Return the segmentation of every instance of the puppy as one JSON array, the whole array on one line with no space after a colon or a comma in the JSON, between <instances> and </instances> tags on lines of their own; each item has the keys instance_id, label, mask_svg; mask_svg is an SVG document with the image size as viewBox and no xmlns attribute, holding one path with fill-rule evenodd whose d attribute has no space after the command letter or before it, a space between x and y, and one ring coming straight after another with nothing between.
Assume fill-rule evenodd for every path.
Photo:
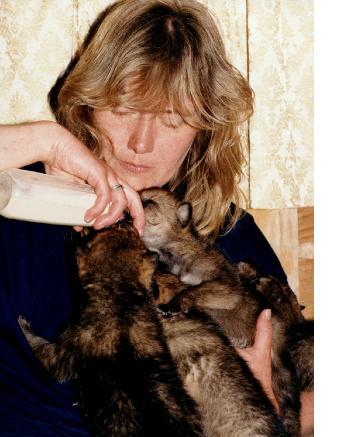
<instances>
[{"instance_id":1,"label":"puppy","mask_svg":"<svg viewBox=\"0 0 340 437\"><path fill-rule=\"evenodd\" d=\"M284 284L272 276L262 276L255 267L241 261L237 266L243 285L252 291L254 294L259 293L259 299L264 298L264 306L272 308L273 318L273 366L279 368L281 365L280 359L288 366L292 364L296 374L299 392L304 390L309 391L314 389L314 321L305 319L301 311L305 308L299 304L295 294L287 284ZM277 393L282 389L288 389L283 382L280 387L274 388ZM274 385L276 382L277 372L274 372ZM278 362L276 358L282 354Z\"/></svg>"},{"instance_id":2,"label":"puppy","mask_svg":"<svg viewBox=\"0 0 340 437\"><path fill-rule=\"evenodd\" d=\"M150 189L143 192L141 197L145 208L146 222L143 239L148 248L158 254L161 261L171 273L177 276L186 287L175 296L162 310L167 315L183 312L189 315L191 310L198 310L210 316L218 324L234 346L243 347L252 345L254 340L256 321L263 308L272 308L268 291L271 287L266 287L267 293L263 292L266 281L260 281L256 287L250 285L253 281L252 275L240 266L238 270L215 248L197 235L191 220L191 208L189 204L177 202L172 194L160 189ZM281 416L286 427L293 436L300 436L300 423L299 419L300 405L300 389L297 379L297 370L292 359L286 351L287 329L293 324L301 324L304 320L294 294L286 288L289 304L294 310L281 312L281 319L274 311L273 324L274 328L273 343L273 387L279 403Z\"/></svg>"},{"instance_id":3,"label":"puppy","mask_svg":"<svg viewBox=\"0 0 340 437\"><path fill-rule=\"evenodd\" d=\"M245 363L239 356L220 328L206 312L191 308L189 312L168 313L161 310L166 308L165 304L186 287L177 277L171 274L157 273L156 280L158 287L157 300L162 318L163 327L172 357L176 363L184 385L190 395L199 405L202 417L205 435L211 437L233 437L288 436L281 422L276 415L272 405L264 393L261 386L251 373Z\"/></svg>"},{"instance_id":4,"label":"puppy","mask_svg":"<svg viewBox=\"0 0 340 437\"><path fill-rule=\"evenodd\" d=\"M19 323L34 353L46 369L60 382L75 379L79 389L79 405L88 422L89 428L95 436L153 437L166 436L202 436L201 420L196 405L184 389L166 344L151 295L152 276L155 268L155 256L149 252L129 224L119 224L108 230L93 232L83 238L77 250L77 256L80 284L86 300L78 318L52 344L34 334L28 322L20 317Z\"/></svg>"}]
</instances>

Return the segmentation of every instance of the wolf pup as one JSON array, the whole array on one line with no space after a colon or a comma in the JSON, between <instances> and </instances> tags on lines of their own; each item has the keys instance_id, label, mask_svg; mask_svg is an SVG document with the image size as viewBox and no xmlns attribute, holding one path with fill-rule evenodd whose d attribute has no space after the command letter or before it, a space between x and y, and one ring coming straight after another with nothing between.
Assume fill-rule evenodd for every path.
<instances>
[{"instance_id":1,"label":"wolf pup","mask_svg":"<svg viewBox=\"0 0 340 437\"><path fill-rule=\"evenodd\" d=\"M163 328L165 333L172 357L177 364L184 385L188 392L200 407L205 435L211 437L233 437L288 436L281 422L274 411L273 406L264 393L258 381L254 378L246 364L237 353L218 325L205 313L196 309L192 309L188 313L168 314L161 310L162 304L166 304L174 295L187 287L177 277L171 274L156 273L156 281L158 286L157 293L157 301L159 305Z\"/></svg>"},{"instance_id":2,"label":"wolf pup","mask_svg":"<svg viewBox=\"0 0 340 437\"><path fill-rule=\"evenodd\" d=\"M263 298L265 302L264 305L271 308L273 313L273 367L280 367L282 363L286 363L286 367L293 365L297 377L299 392L304 390L309 391L314 389L314 321L305 319L301 311L304 307L299 304L295 294L287 284L284 284L272 276L262 276L254 266L244 262L240 262L237 266L243 285L252 290L253 293L260 293L259 299ZM282 380L281 389L291 390ZM276 382L277 372L274 370L274 385ZM276 393L280 390L277 386Z\"/></svg>"},{"instance_id":3,"label":"wolf pup","mask_svg":"<svg viewBox=\"0 0 340 437\"><path fill-rule=\"evenodd\" d=\"M155 255L150 253L130 225L120 224L110 229L91 233L83 239L77 251L80 285L87 298L78 318L52 344L34 334L25 319L20 318L19 323L34 353L49 372L61 382L75 378L79 388L79 405L88 422L89 427L94 436L145 437L202 436L201 420L196 405L184 389L168 349L151 295L151 283L155 265Z\"/></svg>"},{"instance_id":4,"label":"wolf pup","mask_svg":"<svg viewBox=\"0 0 340 437\"><path fill-rule=\"evenodd\" d=\"M233 345L239 347L244 347L252 345L255 333L256 321L262 309L270 306L264 294L252 287L245 286L239 271L215 248L196 234L191 219L191 209L189 204L178 202L171 193L158 189L152 189L143 191L141 198L144 205L147 222L143 239L149 249L158 253L161 262L166 265L169 271L180 279L187 287L171 300L162 310L169 313L176 313L181 312L188 313L193 309L203 311L214 319L218 323ZM273 366L274 389L279 403L281 416L286 427L293 436L300 436L300 423L299 419L300 405L299 389L296 378L296 370L289 357L282 362L282 351L287 337L283 334L286 324L281 320L275 320L275 314L273 324L277 323L278 329L274 329L273 344L277 354L276 366ZM301 321L302 315L300 311L295 322ZM293 318L297 316L294 312Z\"/></svg>"}]
</instances>

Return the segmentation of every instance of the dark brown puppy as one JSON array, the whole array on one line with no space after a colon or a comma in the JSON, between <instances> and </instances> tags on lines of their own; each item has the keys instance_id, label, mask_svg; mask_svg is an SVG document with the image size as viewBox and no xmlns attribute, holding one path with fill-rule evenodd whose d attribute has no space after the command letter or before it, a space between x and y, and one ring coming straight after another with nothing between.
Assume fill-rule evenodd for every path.
<instances>
[{"instance_id":1,"label":"dark brown puppy","mask_svg":"<svg viewBox=\"0 0 340 437\"><path fill-rule=\"evenodd\" d=\"M262 309L272 307L267 296L261 288L264 283L268 285L267 280L258 282L257 286L252 286L253 280L249 272L236 270L222 254L207 242L197 236L191 221L190 205L179 202L169 193L159 189L153 189L142 192L142 200L144 204L147 223L144 233L144 240L149 249L157 252L162 263L166 265L169 271L177 276L187 287L171 300L166 307L162 307L163 312L174 313L184 312L188 314L193 309L203 311L217 322L234 346L241 347L250 346L254 340L256 321ZM273 319L274 326L273 347L274 351L273 368L274 389L277 396L284 423L291 434L295 436L300 436L300 423L299 419L300 405L300 388L297 382L297 373L290 356L284 352L287 339L286 331L292 323L300 323L304 320L294 294L287 287L288 303L293 311L281 311L281 319L275 312Z\"/></svg>"},{"instance_id":2,"label":"dark brown puppy","mask_svg":"<svg viewBox=\"0 0 340 437\"><path fill-rule=\"evenodd\" d=\"M131 226L122 224L105 231L93 233L84 238L77 255L81 287L87 298L78 319L56 339L55 343L49 343L42 338L34 335L28 323L23 318L19 321L27 340L44 367L60 381L75 379L79 387L79 405L87 419L90 429L95 436L153 437L166 436L202 436L199 413L194 402L187 394L183 387L167 347L150 292L156 257L148 251Z\"/></svg>"},{"instance_id":3,"label":"dark brown puppy","mask_svg":"<svg viewBox=\"0 0 340 437\"><path fill-rule=\"evenodd\" d=\"M295 294L288 285L282 283L272 276L262 277L255 268L247 263L240 262L237 267L243 284L255 294L259 294L258 296L259 300L264 299L261 305L272 309L273 316L273 367L280 367L284 361L288 367L292 364L296 373L299 391L306 390L313 390L314 384L314 321L305 319L301 311L304 307L300 305ZM274 371L274 383L278 372ZM277 386L276 390L277 392L281 389ZM281 386L285 385L283 380ZM279 361L276 359L280 357Z\"/></svg>"}]
</instances>

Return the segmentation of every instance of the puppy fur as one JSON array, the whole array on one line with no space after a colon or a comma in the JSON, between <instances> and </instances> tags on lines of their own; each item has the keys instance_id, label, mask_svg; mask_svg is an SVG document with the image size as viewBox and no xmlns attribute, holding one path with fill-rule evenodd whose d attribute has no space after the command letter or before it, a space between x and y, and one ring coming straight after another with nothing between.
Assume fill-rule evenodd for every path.
<instances>
[{"instance_id":1,"label":"puppy fur","mask_svg":"<svg viewBox=\"0 0 340 437\"><path fill-rule=\"evenodd\" d=\"M83 238L77 252L80 284L87 301L78 318L52 343L34 334L28 322L20 318L19 323L34 353L46 369L60 382L75 379L79 389L79 405L88 422L91 432L96 436L140 437L179 436L202 436L201 421L197 406L184 389L168 349L150 292L155 264L155 255L150 253L130 225L119 224L110 229L91 233Z\"/></svg>"},{"instance_id":2,"label":"puppy fur","mask_svg":"<svg viewBox=\"0 0 340 437\"><path fill-rule=\"evenodd\" d=\"M192 308L188 313L178 312L178 314L161 312L163 327L172 356L177 365L185 387L190 395L199 405L203 421L205 435L211 437L219 437L288 436L281 422L276 415L272 405L264 393L261 386L251 373L245 363L239 356L220 328L207 313ZM166 308L165 304L187 286L172 274L157 273L156 280L158 287L158 295L157 300L160 310Z\"/></svg>"}]
</instances>

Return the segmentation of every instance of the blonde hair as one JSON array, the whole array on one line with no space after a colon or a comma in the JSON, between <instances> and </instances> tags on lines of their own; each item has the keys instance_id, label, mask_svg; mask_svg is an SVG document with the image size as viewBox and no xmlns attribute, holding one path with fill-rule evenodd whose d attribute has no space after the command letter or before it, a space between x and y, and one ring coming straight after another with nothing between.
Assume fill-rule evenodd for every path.
<instances>
[{"instance_id":1,"label":"blonde hair","mask_svg":"<svg viewBox=\"0 0 340 437\"><path fill-rule=\"evenodd\" d=\"M228 230L236 221L240 212L239 208L230 208L231 202L239 203L240 191L238 185L242 172L243 157L239 127L251 116L253 109L253 93L247 81L227 60L224 45L216 23L206 7L194 0L118 0L101 14L96 21L62 81L54 108L57 120L71 131L101 158L102 134L94 123L92 115L94 109L111 109L121 105L139 110L158 111L166 106L183 117L184 121L200 129L184 162L168 185L170 190L184 192L184 199L192 204L195 224L199 234L216 236L227 220Z\"/></svg>"}]
</instances>

